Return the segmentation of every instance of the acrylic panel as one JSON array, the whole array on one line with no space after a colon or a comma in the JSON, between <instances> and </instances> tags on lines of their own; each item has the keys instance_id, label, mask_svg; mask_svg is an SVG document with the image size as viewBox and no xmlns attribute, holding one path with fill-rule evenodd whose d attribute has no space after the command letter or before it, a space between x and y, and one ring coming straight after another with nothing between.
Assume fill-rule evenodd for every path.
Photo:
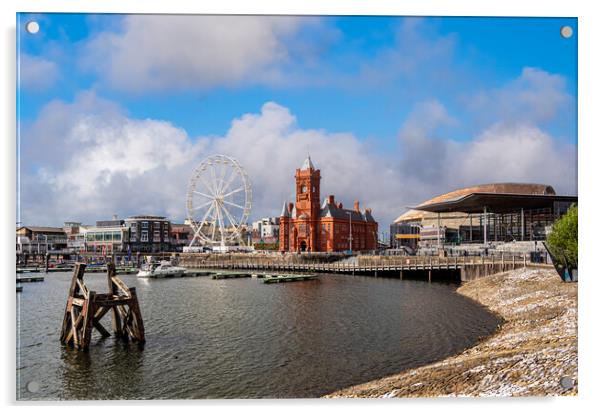
<instances>
[{"instance_id":1,"label":"acrylic panel","mask_svg":"<svg viewBox=\"0 0 602 414\"><path fill-rule=\"evenodd\" d=\"M577 395L577 18L476 17L157 15L17 13L17 183L16 269L17 309L16 400L190 399Z\"/></svg>"}]
</instances>

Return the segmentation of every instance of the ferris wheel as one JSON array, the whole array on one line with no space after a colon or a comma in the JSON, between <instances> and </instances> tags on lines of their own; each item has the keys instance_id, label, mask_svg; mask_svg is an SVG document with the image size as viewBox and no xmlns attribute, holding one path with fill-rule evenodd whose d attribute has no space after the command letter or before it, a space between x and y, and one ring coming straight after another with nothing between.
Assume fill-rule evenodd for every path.
<instances>
[{"instance_id":1,"label":"ferris wheel","mask_svg":"<svg viewBox=\"0 0 602 414\"><path fill-rule=\"evenodd\" d=\"M212 155L201 162L196 168L190 180L187 193L187 215L194 234L190 247L197 242L202 245L219 246L224 249L226 245L233 244L241 240L241 231L250 214L252 201L252 192L250 183L246 172L235 159L224 155Z\"/></svg>"}]
</instances>

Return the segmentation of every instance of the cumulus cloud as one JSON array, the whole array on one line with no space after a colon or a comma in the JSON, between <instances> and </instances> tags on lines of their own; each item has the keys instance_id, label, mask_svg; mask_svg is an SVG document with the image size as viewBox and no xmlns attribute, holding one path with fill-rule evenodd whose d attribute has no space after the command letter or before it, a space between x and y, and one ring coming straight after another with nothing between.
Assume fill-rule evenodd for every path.
<instances>
[{"instance_id":1,"label":"cumulus cloud","mask_svg":"<svg viewBox=\"0 0 602 414\"><path fill-rule=\"evenodd\" d=\"M218 86L233 86L244 82L259 83L280 81L284 74L279 67L291 62L291 55L300 58L311 51L296 38L306 25L317 30L319 24L317 19L306 17L268 16L244 16L130 15L123 18L121 30L115 31L102 31L86 43L82 66L95 71L114 88L134 92L183 90L187 88L202 89Z\"/></svg>"},{"instance_id":2,"label":"cumulus cloud","mask_svg":"<svg viewBox=\"0 0 602 414\"><path fill-rule=\"evenodd\" d=\"M397 185L395 165L373 153L369 147L351 134L340 134L299 128L294 117L287 108L272 102L264 104L259 113L245 114L234 120L228 132L222 137L190 137L181 129L165 121L129 118L112 103L87 92L80 95L73 103L55 102L48 105L35 123L24 131L22 144L21 205L22 221L43 224L56 224L66 220L80 220L88 223L117 214L124 216L132 214L165 214L177 221L185 217L185 197L188 181L195 166L205 157L215 153L223 153L237 158L247 171L252 182L254 200L252 218L279 214L283 202L294 199L294 174L310 151L316 167L322 169L322 198L332 192L349 207L357 197L364 207L372 207L378 217L393 217L397 212L399 203L391 203L390 199L402 193Z\"/></svg>"},{"instance_id":3,"label":"cumulus cloud","mask_svg":"<svg viewBox=\"0 0 602 414\"><path fill-rule=\"evenodd\" d=\"M502 121L489 126L472 139L461 141L438 137L435 132L439 126L453 122L444 107L438 102L430 101L418 105L401 128L400 137L403 156L401 166L403 176L404 198L411 205L415 205L438 194L471 185L500 182L523 182L549 184L553 186L559 194L577 194L577 157L576 146L558 141L539 127L531 123L506 122Z\"/></svg>"},{"instance_id":4,"label":"cumulus cloud","mask_svg":"<svg viewBox=\"0 0 602 414\"><path fill-rule=\"evenodd\" d=\"M352 206L355 199L360 200L362 208L372 207L378 217L389 217L395 215L399 205L389 200L401 197L401 190L398 184L395 162L391 159L384 158L373 151L367 143L360 141L354 134L342 133L332 133L322 130L301 129L296 124L296 119L287 108L274 103L266 103L259 114L248 114L235 121L226 136L215 141L212 147L216 152L231 154L243 162L253 180L256 215L279 215L283 201L294 201L294 179L295 169L300 168L309 151L315 166L322 171L321 197L325 198L329 194L333 194L347 206Z\"/></svg>"},{"instance_id":5,"label":"cumulus cloud","mask_svg":"<svg viewBox=\"0 0 602 414\"><path fill-rule=\"evenodd\" d=\"M54 224L71 219L89 221L110 217L112 214L151 213L180 216L184 190L177 184L185 182L194 161L203 150L204 141L192 142L186 132L168 122L148 119L132 119L123 114L120 108L113 103L102 99L89 91L79 95L73 103L55 102L48 104L34 124L26 128L22 134L21 175L21 211L24 222L45 220Z\"/></svg>"},{"instance_id":6,"label":"cumulus cloud","mask_svg":"<svg viewBox=\"0 0 602 414\"><path fill-rule=\"evenodd\" d=\"M520 182L528 181L540 183L553 184L558 193L576 194L576 148L556 141L549 135L536 126L528 125L512 125L496 124L486 130L467 146L465 158L467 162L462 165L460 169L462 177L466 182L475 177L487 182L503 181Z\"/></svg>"},{"instance_id":7,"label":"cumulus cloud","mask_svg":"<svg viewBox=\"0 0 602 414\"><path fill-rule=\"evenodd\" d=\"M25 89L34 91L36 90L41 91L53 86L59 77L59 69L55 62L36 56L25 53L21 53L19 59L19 86Z\"/></svg>"},{"instance_id":8,"label":"cumulus cloud","mask_svg":"<svg viewBox=\"0 0 602 414\"><path fill-rule=\"evenodd\" d=\"M222 136L191 137L182 129L164 120L131 118L116 103L100 98L91 92L83 92L71 103L57 101L47 104L34 123L23 128L21 162L21 203L22 221L40 224L56 224L69 219L92 222L115 213L121 216L144 213L166 215L177 221L185 219L185 196L190 175L197 164L210 154L221 153L235 157L248 172L253 188L253 204L252 219L279 214L283 202L294 199L294 174L309 152L315 164L322 172L322 198L332 193L348 207L357 198L363 207L372 207L382 230L408 206L413 206L435 195L465 186L490 182L535 182L553 185L561 194L577 194L576 146L557 139L539 125L553 109L549 108L523 120L510 115L502 115L467 140L455 140L444 134L460 123L441 102L431 99L417 104L401 125L398 141L385 143L384 148L372 148L369 142L352 134L300 128L294 115L289 109L274 102L266 102L257 112L244 114L233 120L227 133ZM535 93L526 93L529 102L539 102L541 98ZM546 96L561 96L546 88L539 88L540 93ZM509 96L509 100L520 100L524 90L518 87L515 99Z\"/></svg>"},{"instance_id":9,"label":"cumulus cloud","mask_svg":"<svg viewBox=\"0 0 602 414\"><path fill-rule=\"evenodd\" d=\"M538 124L565 117L575 112L571 107L574 103L574 99L568 92L565 78L560 75L550 73L537 68L525 67L517 78L511 80L499 88L479 92L469 97L465 102L470 110L477 113L484 123L499 122L499 121Z\"/></svg>"}]
</instances>

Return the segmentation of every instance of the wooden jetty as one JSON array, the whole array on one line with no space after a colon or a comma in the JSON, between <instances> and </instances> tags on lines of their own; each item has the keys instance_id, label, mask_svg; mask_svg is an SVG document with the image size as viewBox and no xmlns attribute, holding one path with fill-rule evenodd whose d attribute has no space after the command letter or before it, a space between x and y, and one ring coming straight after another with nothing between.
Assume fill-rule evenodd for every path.
<instances>
[{"instance_id":1,"label":"wooden jetty","mask_svg":"<svg viewBox=\"0 0 602 414\"><path fill-rule=\"evenodd\" d=\"M459 278L462 282L471 280L487 275L523 267L551 267L551 265L533 263L527 254L503 254L499 257L491 256L412 256L384 257L372 263L361 264L336 262L332 263L304 263L280 261L271 257L259 258L220 260L205 260L200 258L195 261L195 254L189 253L188 263L183 265L196 268L217 269L236 271L248 271L252 274L262 271L268 272L321 273L374 276L396 277L402 279L416 275L424 275L424 279L430 281L436 278L437 274L457 272Z\"/></svg>"},{"instance_id":2,"label":"wooden jetty","mask_svg":"<svg viewBox=\"0 0 602 414\"><path fill-rule=\"evenodd\" d=\"M315 274L302 274L300 275L277 275L273 276L271 275L267 275L262 279L263 283L267 284L272 283L291 282L309 280L316 280L319 276Z\"/></svg>"},{"instance_id":3,"label":"wooden jetty","mask_svg":"<svg viewBox=\"0 0 602 414\"><path fill-rule=\"evenodd\" d=\"M99 322L107 312L112 311L112 327L115 335L126 340L131 339L140 343L145 343L145 335L143 323L135 288L129 287L117 277L113 263L107 263L107 276L109 293L101 294L89 290L83 280L85 273L86 265L82 263L76 263L66 305L60 338L61 343L72 345L83 350L89 348L93 327L104 337L111 335Z\"/></svg>"},{"instance_id":4,"label":"wooden jetty","mask_svg":"<svg viewBox=\"0 0 602 414\"><path fill-rule=\"evenodd\" d=\"M16 279L17 284L18 283L35 282L43 282L44 280L44 276L18 276Z\"/></svg>"}]
</instances>

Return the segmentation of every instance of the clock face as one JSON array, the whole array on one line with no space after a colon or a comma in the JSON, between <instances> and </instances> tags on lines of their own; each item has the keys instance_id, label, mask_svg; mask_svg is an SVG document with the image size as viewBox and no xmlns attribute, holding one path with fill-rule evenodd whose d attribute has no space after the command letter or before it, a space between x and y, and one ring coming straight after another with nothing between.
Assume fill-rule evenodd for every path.
<instances>
[{"instance_id":1,"label":"clock face","mask_svg":"<svg viewBox=\"0 0 602 414\"><path fill-rule=\"evenodd\" d=\"M307 189L305 185L302 185L301 188L301 193L305 193Z\"/></svg>"}]
</instances>

